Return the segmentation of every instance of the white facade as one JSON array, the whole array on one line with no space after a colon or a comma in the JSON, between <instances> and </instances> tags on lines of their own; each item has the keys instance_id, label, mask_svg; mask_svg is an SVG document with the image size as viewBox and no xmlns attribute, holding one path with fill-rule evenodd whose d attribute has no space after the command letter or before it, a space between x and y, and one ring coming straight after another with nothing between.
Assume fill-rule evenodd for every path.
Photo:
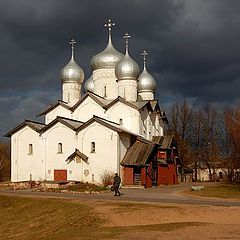
<instances>
[{"instance_id":1,"label":"white facade","mask_svg":"<svg viewBox=\"0 0 240 240\"><path fill-rule=\"evenodd\" d=\"M109 69L102 69L94 70L93 73L94 89L94 93L106 99L114 99L118 97L118 89L117 87L118 85L116 81L117 79L115 75L115 69L113 68Z\"/></svg>"},{"instance_id":2,"label":"white facade","mask_svg":"<svg viewBox=\"0 0 240 240\"><path fill-rule=\"evenodd\" d=\"M81 92L82 78L80 69L75 75L76 83L69 73L66 83L62 74L63 99L52 105L38 115L45 115L45 121L43 124L30 121L26 121L5 135L11 138L12 163L11 178L13 182L33 180L62 181L66 178L65 181L83 181L93 183L101 183L101 175L105 171L111 173L118 172L121 176L122 172L120 162L124 157L133 140L138 136L151 141L153 136L163 136L163 124L161 112L157 101L153 100L137 100L138 89L136 80L117 80L114 67L104 69L104 64L101 64L101 69L94 69L93 73L94 91L81 96ZM70 70L74 72L75 64ZM149 98L154 100L154 95ZM72 61L74 61L72 54Z\"/></svg>"}]
</instances>

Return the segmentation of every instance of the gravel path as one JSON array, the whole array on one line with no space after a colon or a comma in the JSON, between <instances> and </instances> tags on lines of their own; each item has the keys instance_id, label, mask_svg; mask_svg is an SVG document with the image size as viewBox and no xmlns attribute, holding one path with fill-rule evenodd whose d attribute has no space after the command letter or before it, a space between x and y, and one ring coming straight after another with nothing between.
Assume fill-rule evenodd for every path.
<instances>
[{"instance_id":1,"label":"gravel path","mask_svg":"<svg viewBox=\"0 0 240 240\"><path fill-rule=\"evenodd\" d=\"M197 183L183 183L173 186L163 186L150 188L146 189L142 188L138 189L134 188L122 188L121 191L122 195L119 197L114 197L112 192L110 192L99 194L80 194L64 193L42 192L34 192L31 190L4 190L0 191L0 194L14 195L21 196L27 196L54 197L69 198L87 200L97 200L101 201L105 200L116 201L127 201L146 202L165 203L188 204L208 205L219 206L240 206L240 201L234 200L229 201L229 200L215 198L197 197L193 197L189 195L184 195L181 193L185 190L190 189L192 185L197 185ZM215 183L204 183L204 185L212 185Z\"/></svg>"}]
</instances>

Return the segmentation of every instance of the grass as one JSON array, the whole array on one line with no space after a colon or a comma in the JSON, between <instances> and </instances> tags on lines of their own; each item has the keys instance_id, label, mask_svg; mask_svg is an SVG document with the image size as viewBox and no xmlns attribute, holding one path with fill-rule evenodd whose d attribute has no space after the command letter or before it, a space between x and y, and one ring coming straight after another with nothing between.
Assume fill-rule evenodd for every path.
<instances>
[{"instance_id":1,"label":"grass","mask_svg":"<svg viewBox=\"0 0 240 240\"><path fill-rule=\"evenodd\" d=\"M50 239L52 240L57 239L75 239L78 235L83 237L78 239L93 239L91 237L96 237L96 232L90 230L98 228L104 220L91 213L91 209L79 203L55 199L34 199L15 197L10 197L0 196L0 233L1 239L16 239L20 240L35 239L43 240Z\"/></svg>"},{"instance_id":2,"label":"grass","mask_svg":"<svg viewBox=\"0 0 240 240\"><path fill-rule=\"evenodd\" d=\"M221 184L222 185L210 186L205 186L203 190L201 191L187 191L190 193L194 195L201 196L209 197L226 198L224 199L231 198L235 198L240 199L240 187L239 185Z\"/></svg>"},{"instance_id":3,"label":"grass","mask_svg":"<svg viewBox=\"0 0 240 240\"><path fill-rule=\"evenodd\" d=\"M198 226L205 223L174 223L160 224L142 225L123 227L103 227L103 224L108 220L103 218L87 205L78 201L58 199L30 198L3 196L0 195L0 239L9 239L28 240L32 239L37 240L71 240L82 239L86 240L107 239L126 239L126 234L131 233L143 233L147 234L150 231L170 231L191 226ZM119 208L123 208L127 211L135 209L142 206L138 204L122 205L120 203Z\"/></svg>"},{"instance_id":4,"label":"grass","mask_svg":"<svg viewBox=\"0 0 240 240\"><path fill-rule=\"evenodd\" d=\"M166 232L174 231L179 229L189 227L193 227L207 225L207 223L199 222L176 222L172 223L157 224L145 225L134 226L122 227L112 227L110 231L113 233L117 234L129 232L133 233L136 232L147 232L151 231L153 232L157 231Z\"/></svg>"},{"instance_id":5,"label":"grass","mask_svg":"<svg viewBox=\"0 0 240 240\"><path fill-rule=\"evenodd\" d=\"M169 205L170 206L166 205L164 206L153 204L135 203L125 202L121 202L123 203L110 203L110 205L114 206L114 208L113 210L115 213L128 212L138 211L148 209L158 209L162 208L166 209L173 208L177 208L177 206Z\"/></svg>"}]
</instances>

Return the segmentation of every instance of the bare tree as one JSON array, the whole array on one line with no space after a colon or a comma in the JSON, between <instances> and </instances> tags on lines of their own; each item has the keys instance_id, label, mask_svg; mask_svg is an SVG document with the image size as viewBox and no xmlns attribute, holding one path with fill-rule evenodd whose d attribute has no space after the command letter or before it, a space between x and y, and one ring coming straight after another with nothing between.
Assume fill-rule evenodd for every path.
<instances>
[{"instance_id":1,"label":"bare tree","mask_svg":"<svg viewBox=\"0 0 240 240\"><path fill-rule=\"evenodd\" d=\"M9 180L10 176L10 149L8 145L4 143L0 143L0 181Z\"/></svg>"},{"instance_id":2,"label":"bare tree","mask_svg":"<svg viewBox=\"0 0 240 240\"><path fill-rule=\"evenodd\" d=\"M202 160L206 167L208 168L210 181L211 180L216 180L216 168L218 164L219 166L219 156L221 151L219 146L221 137L221 132L220 115L219 113L213 105L209 105L205 110L203 113L204 118L203 127L203 140L201 148L202 148Z\"/></svg>"},{"instance_id":3,"label":"bare tree","mask_svg":"<svg viewBox=\"0 0 240 240\"><path fill-rule=\"evenodd\" d=\"M175 136L176 141L178 146L178 150L180 161L182 166L186 166L190 164L192 162L191 155L191 151L188 139L189 138L192 120L192 109L189 103L184 99L181 103L179 102L175 103L170 109L169 114L169 126L170 130Z\"/></svg>"},{"instance_id":4,"label":"bare tree","mask_svg":"<svg viewBox=\"0 0 240 240\"><path fill-rule=\"evenodd\" d=\"M228 181L231 182L238 182L239 180L239 172L238 174L240 167L240 107L234 107L236 108L226 110L225 112L225 116L224 120L225 120L226 131L225 152L226 166L228 170Z\"/></svg>"}]
</instances>

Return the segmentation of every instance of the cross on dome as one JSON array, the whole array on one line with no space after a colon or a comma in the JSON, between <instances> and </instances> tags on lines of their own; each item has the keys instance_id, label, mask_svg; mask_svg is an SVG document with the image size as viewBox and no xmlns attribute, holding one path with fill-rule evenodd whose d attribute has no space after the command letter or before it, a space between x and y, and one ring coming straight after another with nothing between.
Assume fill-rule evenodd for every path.
<instances>
[{"instance_id":1,"label":"cross on dome","mask_svg":"<svg viewBox=\"0 0 240 240\"><path fill-rule=\"evenodd\" d=\"M128 45L129 41L128 40L131 36L126 32L123 37L125 39L126 47L126 53L128 53Z\"/></svg>"},{"instance_id":2,"label":"cross on dome","mask_svg":"<svg viewBox=\"0 0 240 240\"><path fill-rule=\"evenodd\" d=\"M74 55L74 46L77 42L73 39L70 39L72 40L68 43L71 45L72 53L72 59Z\"/></svg>"},{"instance_id":3,"label":"cross on dome","mask_svg":"<svg viewBox=\"0 0 240 240\"><path fill-rule=\"evenodd\" d=\"M148 54L148 53L145 49L141 54L143 57L144 69L146 69L146 57Z\"/></svg>"},{"instance_id":4,"label":"cross on dome","mask_svg":"<svg viewBox=\"0 0 240 240\"><path fill-rule=\"evenodd\" d=\"M111 21L113 20L109 19L108 22L109 23L104 24L104 27L107 27L108 29L109 34L111 34L112 27L115 26L115 23Z\"/></svg>"}]
</instances>

